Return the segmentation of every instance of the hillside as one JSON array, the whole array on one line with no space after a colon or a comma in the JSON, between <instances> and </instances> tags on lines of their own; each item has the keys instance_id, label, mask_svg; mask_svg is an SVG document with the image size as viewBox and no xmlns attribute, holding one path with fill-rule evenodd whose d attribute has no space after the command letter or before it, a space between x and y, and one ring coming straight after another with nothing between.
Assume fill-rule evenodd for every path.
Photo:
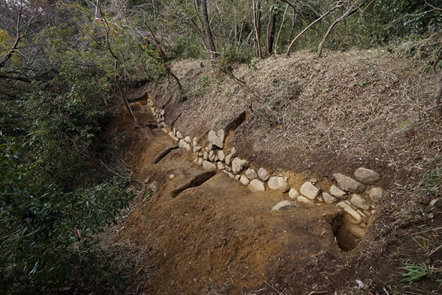
<instances>
[{"instance_id":1,"label":"hillside","mask_svg":"<svg viewBox=\"0 0 442 295\"><path fill-rule=\"evenodd\" d=\"M355 51L329 54L319 59L309 52L296 53L290 58L274 57L254 62L251 67L237 65L232 77L218 73L207 60L184 60L173 63L171 68L184 86L184 93L179 93L173 79L147 85L137 92L147 94L144 98L130 104L139 123L133 121L126 109L122 109L107 136L125 152L124 162L133 174L133 188L137 195L124 219L101 236L101 245L129 269L132 283L126 294L421 294L442 292L435 275L441 267L440 232L442 223L439 199L441 195L441 121L434 121L432 96L435 82L421 61L381 50ZM423 262L428 267L426 277L416 282L400 282L406 264L421 266ZM345 188L337 173L365 183L362 189ZM368 180L354 174L361 168L375 172L376 179ZM252 174L263 169L270 173L270 181ZM254 179L264 184L264 192L248 183ZM307 183L315 188L313 197L303 186ZM343 189L344 196L338 197L333 187ZM232 161L236 158L244 161L238 169ZM274 188L272 178L283 184ZM374 189L382 193L376 197L373 193Z\"/></svg>"}]
</instances>

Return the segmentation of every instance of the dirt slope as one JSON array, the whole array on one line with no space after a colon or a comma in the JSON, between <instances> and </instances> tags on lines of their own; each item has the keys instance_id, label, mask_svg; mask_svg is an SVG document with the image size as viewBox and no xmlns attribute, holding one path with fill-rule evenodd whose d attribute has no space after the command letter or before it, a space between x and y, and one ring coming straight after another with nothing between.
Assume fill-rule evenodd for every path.
<instances>
[{"instance_id":1,"label":"dirt slope","mask_svg":"<svg viewBox=\"0 0 442 295\"><path fill-rule=\"evenodd\" d=\"M140 258L133 269L134 284L127 290L127 294L407 294L439 293L439 283L430 278L411 284L400 283L399 268L404 262L425 261L428 265L439 266L442 256L440 246L441 209L427 207L431 200L440 196L438 183L424 195L418 189L425 171L440 171L441 136L424 130L441 130L441 123L431 116L432 79L426 74L420 74L420 61L389 56L381 52L363 52L335 54L318 60L306 53L288 59L276 58L260 61L254 68L240 67L234 74L247 84L239 84L212 71L205 60L203 69L200 61L184 61L174 65L174 69L189 93L185 102L178 102L174 86L166 82L159 86L149 85L147 90L157 107L166 107L166 123L187 134L201 138L211 129L230 129L226 145L236 147L241 156L272 171L284 170L304 174L306 178L316 177L321 181L331 181L332 172L348 173L361 166L381 171L383 179L381 183L386 192L375 220L362 241L349 253L337 244L338 231L346 222L334 206L306 207L300 205L273 212L269 210L288 196L277 192L252 193L238 182L221 173L209 173L193 163L193 155L181 148L159 129L153 127L155 120L144 102L131 104L140 124L135 124L126 111L122 110L113 128L124 137L125 161L134 174L134 186L139 192L128 217L117 226L109 230L102 242L110 249L115 245L130 245ZM356 280L362 281L365 287L359 288Z\"/></svg>"}]
</instances>

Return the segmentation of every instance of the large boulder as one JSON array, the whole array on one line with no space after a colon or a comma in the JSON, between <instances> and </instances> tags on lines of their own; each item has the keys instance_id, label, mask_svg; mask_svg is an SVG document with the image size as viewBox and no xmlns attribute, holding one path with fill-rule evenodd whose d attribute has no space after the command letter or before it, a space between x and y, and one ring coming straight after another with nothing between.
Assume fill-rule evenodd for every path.
<instances>
[{"instance_id":1,"label":"large boulder","mask_svg":"<svg viewBox=\"0 0 442 295\"><path fill-rule=\"evenodd\" d=\"M380 174L373 170L368 169L364 168L361 167L356 170L354 174L356 179L361 182L368 185L373 184L379 181L380 179Z\"/></svg>"}]
</instances>

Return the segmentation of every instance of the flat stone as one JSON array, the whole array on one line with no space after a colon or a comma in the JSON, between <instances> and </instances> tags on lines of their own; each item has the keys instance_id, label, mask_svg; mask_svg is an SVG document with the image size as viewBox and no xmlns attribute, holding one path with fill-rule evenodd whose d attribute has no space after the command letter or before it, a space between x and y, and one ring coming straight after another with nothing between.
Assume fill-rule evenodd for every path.
<instances>
[{"instance_id":1,"label":"flat stone","mask_svg":"<svg viewBox=\"0 0 442 295\"><path fill-rule=\"evenodd\" d=\"M296 189L292 188L289 191L289 197L293 199L295 199L299 197L299 193Z\"/></svg>"},{"instance_id":2,"label":"flat stone","mask_svg":"<svg viewBox=\"0 0 442 295\"><path fill-rule=\"evenodd\" d=\"M248 186L248 189L253 192L264 192L265 190L265 184L261 181L257 179L253 179Z\"/></svg>"},{"instance_id":3,"label":"flat stone","mask_svg":"<svg viewBox=\"0 0 442 295\"><path fill-rule=\"evenodd\" d=\"M202 166L204 167L202 168L208 171L212 171L216 170L216 165L208 161L204 160Z\"/></svg>"},{"instance_id":4,"label":"flat stone","mask_svg":"<svg viewBox=\"0 0 442 295\"><path fill-rule=\"evenodd\" d=\"M268 184L269 188L273 190L280 190L283 192L287 192L290 188L288 184L283 177L270 177Z\"/></svg>"},{"instance_id":5,"label":"flat stone","mask_svg":"<svg viewBox=\"0 0 442 295\"><path fill-rule=\"evenodd\" d=\"M364 198L359 195L355 194L351 197L350 201L353 205L360 209L365 210L369 210L370 208L370 206Z\"/></svg>"},{"instance_id":6,"label":"flat stone","mask_svg":"<svg viewBox=\"0 0 442 295\"><path fill-rule=\"evenodd\" d=\"M363 238L365 236L366 230L363 228L355 224L348 224L347 227L350 233L352 233L355 237L359 238Z\"/></svg>"},{"instance_id":7,"label":"flat stone","mask_svg":"<svg viewBox=\"0 0 442 295\"><path fill-rule=\"evenodd\" d=\"M224 168L225 168L223 163L221 162L217 162L217 166L218 170L224 170Z\"/></svg>"},{"instance_id":8,"label":"flat stone","mask_svg":"<svg viewBox=\"0 0 442 295\"><path fill-rule=\"evenodd\" d=\"M309 205L314 205L314 202L311 200L301 195L296 199L297 204L298 203Z\"/></svg>"},{"instance_id":9,"label":"flat stone","mask_svg":"<svg viewBox=\"0 0 442 295\"><path fill-rule=\"evenodd\" d=\"M215 155L213 150L211 150L208 155L210 161L213 162L214 162L215 158Z\"/></svg>"},{"instance_id":10,"label":"flat stone","mask_svg":"<svg viewBox=\"0 0 442 295\"><path fill-rule=\"evenodd\" d=\"M240 178L240 182L245 185L247 186L250 182L250 180L244 175L243 174Z\"/></svg>"},{"instance_id":11,"label":"flat stone","mask_svg":"<svg viewBox=\"0 0 442 295\"><path fill-rule=\"evenodd\" d=\"M236 180L240 180L241 175L235 175L235 177L234 177Z\"/></svg>"},{"instance_id":12,"label":"flat stone","mask_svg":"<svg viewBox=\"0 0 442 295\"><path fill-rule=\"evenodd\" d=\"M332 204L338 201L339 200L331 195L331 194L324 192L322 195L323 198L325 203L330 204Z\"/></svg>"},{"instance_id":13,"label":"flat stone","mask_svg":"<svg viewBox=\"0 0 442 295\"><path fill-rule=\"evenodd\" d=\"M332 185L330 189L330 194L335 197L342 200L346 199L346 192L342 191L341 189L334 185Z\"/></svg>"},{"instance_id":14,"label":"flat stone","mask_svg":"<svg viewBox=\"0 0 442 295\"><path fill-rule=\"evenodd\" d=\"M180 139L183 139L184 138L182 134L180 133L182 132L176 131L176 137Z\"/></svg>"},{"instance_id":15,"label":"flat stone","mask_svg":"<svg viewBox=\"0 0 442 295\"><path fill-rule=\"evenodd\" d=\"M349 192L358 193L363 193L365 189L365 185L349 177L339 173L335 173L337 174L333 174L333 175L339 186L342 190Z\"/></svg>"},{"instance_id":16,"label":"flat stone","mask_svg":"<svg viewBox=\"0 0 442 295\"><path fill-rule=\"evenodd\" d=\"M218 148L222 149L224 147L223 140L219 137L215 131L211 130L208 134L208 139L211 144L218 147Z\"/></svg>"},{"instance_id":17,"label":"flat stone","mask_svg":"<svg viewBox=\"0 0 442 295\"><path fill-rule=\"evenodd\" d=\"M380 179L380 174L373 170L368 169L364 168L361 167L356 170L354 174L357 180L365 184L371 185L379 181Z\"/></svg>"},{"instance_id":18,"label":"flat stone","mask_svg":"<svg viewBox=\"0 0 442 295\"><path fill-rule=\"evenodd\" d=\"M217 155L220 161L224 161L225 159L225 155L223 151L222 150L218 150L217 153Z\"/></svg>"},{"instance_id":19,"label":"flat stone","mask_svg":"<svg viewBox=\"0 0 442 295\"><path fill-rule=\"evenodd\" d=\"M245 168L248 166L248 162L245 160L241 159L237 157L232 162L232 171L234 174L238 174L239 173Z\"/></svg>"},{"instance_id":20,"label":"flat stone","mask_svg":"<svg viewBox=\"0 0 442 295\"><path fill-rule=\"evenodd\" d=\"M292 206L296 206L297 204L295 202L287 200L285 200L280 202L272 208L271 211L277 211L284 207Z\"/></svg>"},{"instance_id":21,"label":"flat stone","mask_svg":"<svg viewBox=\"0 0 442 295\"><path fill-rule=\"evenodd\" d=\"M256 172L253 168L248 168L250 169L247 169L245 173L247 177L251 180L257 178L258 176Z\"/></svg>"},{"instance_id":22,"label":"flat stone","mask_svg":"<svg viewBox=\"0 0 442 295\"><path fill-rule=\"evenodd\" d=\"M310 182L306 182L301 186L300 191L300 193L306 197L312 200L313 200L319 195L320 191L320 189L319 189Z\"/></svg>"},{"instance_id":23,"label":"flat stone","mask_svg":"<svg viewBox=\"0 0 442 295\"><path fill-rule=\"evenodd\" d=\"M379 187L373 187L372 189L371 187L369 194L371 199L374 203L378 203L382 200L383 194L383 189Z\"/></svg>"},{"instance_id":24,"label":"flat stone","mask_svg":"<svg viewBox=\"0 0 442 295\"><path fill-rule=\"evenodd\" d=\"M261 168L258 169L258 174L260 178L264 181L267 181L268 180L270 176L266 169L261 167Z\"/></svg>"},{"instance_id":25,"label":"flat stone","mask_svg":"<svg viewBox=\"0 0 442 295\"><path fill-rule=\"evenodd\" d=\"M335 205L341 208L347 213L355 219L357 223L361 223L362 222L362 218L360 214L349 205L346 203L342 201Z\"/></svg>"}]
</instances>

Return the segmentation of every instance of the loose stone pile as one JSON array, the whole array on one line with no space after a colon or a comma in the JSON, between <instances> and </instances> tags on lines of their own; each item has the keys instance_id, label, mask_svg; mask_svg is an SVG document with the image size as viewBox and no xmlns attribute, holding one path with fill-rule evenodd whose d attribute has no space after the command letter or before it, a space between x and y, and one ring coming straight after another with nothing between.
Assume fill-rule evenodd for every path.
<instances>
[{"instance_id":1,"label":"loose stone pile","mask_svg":"<svg viewBox=\"0 0 442 295\"><path fill-rule=\"evenodd\" d=\"M333 174L335 182L327 191L323 191L315 185L317 181L313 179L302 184L301 188L290 187L288 178L281 175L270 175L268 171L262 167L257 170L250 167L250 163L245 159L240 158L237 154L235 147L227 150L223 147L226 135L224 130L210 131L207 136L207 146L200 145L198 139L185 136L174 128L170 129L164 121L164 110L156 110L149 99L149 103L161 129L180 145L179 147L193 152L195 156L195 163L210 171L218 170L239 181L253 192L263 192L267 189L279 191L287 194L294 201L284 201L277 204L271 211L278 210L283 207L300 204L309 205L334 204L351 217L353 223L364 229L376 211L376 208L383 196L383 188L374 186L380 179L380 174L375 171L361 167L354 172L354 178L338 173Z\"/></svg>"}]
</instances>

